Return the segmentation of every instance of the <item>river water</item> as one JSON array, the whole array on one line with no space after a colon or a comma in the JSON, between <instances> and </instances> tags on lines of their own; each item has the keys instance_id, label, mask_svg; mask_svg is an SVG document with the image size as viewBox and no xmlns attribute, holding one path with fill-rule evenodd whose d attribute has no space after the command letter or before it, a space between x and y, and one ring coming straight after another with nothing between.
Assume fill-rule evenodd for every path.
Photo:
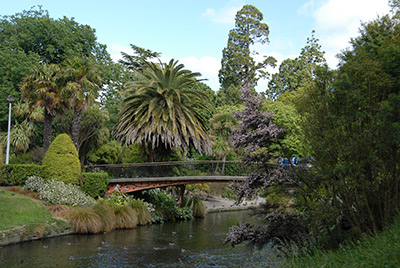
<instances>
[{"instance_id":1,"label":"river water","mask_svg":"<svg viewBox=\"0 0 400 268\"><path fill-rule=\"evenodd\" d=\"M225 238L230 226L249 220L249 212L244 210L239 212L208 213L205 218L182 222L171 222L155 225L141 226L132 230L117 230L106 234L90 235L72 235L5 246L0 249L0 267L28 267L32 268L41 267L147 267L274 267L273 263L268 260L269 252L268 248L261 251L250 249L244 245L240 245L234 248L227 244L222 243Z\"/></svg>"}]
</instances>

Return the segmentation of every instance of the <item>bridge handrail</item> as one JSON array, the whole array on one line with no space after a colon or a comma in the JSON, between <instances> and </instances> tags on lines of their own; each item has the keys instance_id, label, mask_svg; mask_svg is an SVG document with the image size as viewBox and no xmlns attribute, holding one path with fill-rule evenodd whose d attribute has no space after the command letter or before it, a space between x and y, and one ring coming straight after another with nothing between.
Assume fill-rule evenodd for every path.
<instances>
[{"instance_id":1,"label":"bridge handrail","mask_svg":"<svg viewBox=\"0 0 400 268\"><path fill-rule=\"evenodd\" d=\"M222 163L231 164L240 164L243 162L239 161L232 161L212 160L200 160L198 161L177 161L157 162L152 162L134 163L114 164L103 164L91 165L87 165L83 166L86 168L105 167L122 167L141 166L157 166L178 165L183 165L204 164Z\"/></svg>"}]
</instances>

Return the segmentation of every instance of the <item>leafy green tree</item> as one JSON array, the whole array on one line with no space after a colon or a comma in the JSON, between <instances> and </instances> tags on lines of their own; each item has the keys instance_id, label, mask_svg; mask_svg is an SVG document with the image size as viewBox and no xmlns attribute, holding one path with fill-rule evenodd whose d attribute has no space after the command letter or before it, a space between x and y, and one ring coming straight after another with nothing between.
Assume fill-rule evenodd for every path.
<instances>
[{"instance_id":1,"label":"leafy green tree","mask_svg":"<svg viewBox=\"0 0 400 268\"><path fill-rule=\"evenodd\" d=\"M22 97L33 107L44 106L44 117L43 140L43 153L45 154L51 143L52 123L54 117L59 110L64 107L65 103L61 93L63 85L63 80L60 67L55 64L44 64L32 69L30 73L25 79L21 87Z\"/></svg>"},{"instance_id":2,"label":"leafy green tree","mask_svg":"<svg viewBox=\"0 0 400 268\"><path fill-rule=\"evenodd\" d=\"M184 65L178 63L177 61L171 60L168 64L160 63L158 64L149 62L143 72L136 73L136 79L130 83L123 93L125 98L122 109L120 113L120 119L116 127L116 135L118 139L125 140L125 144L139 144L145 147L149 153L149 160L156 161L156 151L176 149L182 152L186 152L188 146L192 146L200 152L211 153L211 144L207 133L208 123L202 114L202 111L207 110L207 95L202 92L192 88L200 74L183 69Z\"/></svg>"},{"instance_id":3,"label":"leafy green tree","mask_svg":"<svg viewBox=\"0 0 400 268\"><path fill-rule=\"evenodd\" d=\"M86 57L93 56L99 61L111 61L105 45L99 44L96 39L95 30L87 25L82 25L71 19L65 17L56 20L50 17L49 13L39 6L10 16L4 16L0 18L0 44L1 48L0 55L0 99L5 99L10 93L18 100L21 95L18 90L21 87L24 77L28 75L31 69L38 64L59 64L68 58L73 56ZM5 129L7 125L7 114L8 106L5 101L0 101L0 128Z\"/></svg>"},{"instance_id":4,"label":"leafy green tree","mask_svg":"<svg viewBox=\"0 0 400 268\"><path fill-rule=\"evenodd\" d=\"M107 128L105 128L105 123L109 120L108 111L102 108L96 103L90 106L85 108L82 112L82 117L78 140L80 141L78 145L79 149L79 157L82 167L85 161L87 153L93 149L91 148L97 148L106 142L109 138L109 132ZM64 115L56 118L55 123L55 129L60 133L64 133L71 134L71 127L74 117L74 110L68 110Z\"/></svg>"},{"instance_id":5,"label":"leafy green tree","mask_svg":"<svg viewBox=\"0 0 400 268\"><path fill-rule=\"evenodd\" d=\"M98 91L101 85L102 80L99 74L99 70L92 59L81 57L75 57L68 59L63 63L64 75L67 81L65 88L65 98L67 98L70 105L74 110L74 115L71 128L71 137L77 150L79 150L79 137L82 118L82 111L93 102L93 101L98 95Z\"/></svg>"},{"instance_id":6,"label":"leafy green tree","mask_svg":"<svg viewBox=\"0 0 400 268\"><path fill-rule=\"evenodd\" d=\"M225 91L232 85L239 89L244 86L249 87L253 87L261 76L265 76L266 74L264 70L268 65L274 66L276 60L272 57L266 57L261 63L256 63L252 56L253 55L258 53L251 50L251 45L258 43L264 44L268 42L269 29L268 25L262 22L263 18L263 14L258 9L251 5L245 5L237 13L235 19L235 28L230 31L229 34L227 47L223 49L222 55L221 67L219 74L219 80L223 91Z\"/></svg>"},{"instance_id":7,"label":"leafy green tree","mask_svg":"<svg viewBox=\"0 0 400 268\"><path fill-rule=\"evenodd\" d=\"M321 49L321 47L318 43L318 39L315 38L313 30L311 38L307 38L307 45L302 50L299 57L292 59L287 59L282 62L279 68L279 72L274 74L269 82L267 92L267 96L271 99L275 100L277 98L283 93L297 90L304 85L312 81L314 77L314 71L317 65L325 64L324 53Z\"/></svg>"},{"instance_id":8,"label":"leafy green tree","mask_svg":"<svg viewBox=\"0 0 400 268\"><path fill-rule=\"evenodd\" d=\"M127 67L129 70L134 71L142 71L144 65L150 60L154 58L157 58L161 56L161 53L150 51L152 50L142 48L132 44L130 45L134 53L133 55L130 55L124 52L121 52L123 59L119 60L119 63Z\"/></svg>"}]
</instances>

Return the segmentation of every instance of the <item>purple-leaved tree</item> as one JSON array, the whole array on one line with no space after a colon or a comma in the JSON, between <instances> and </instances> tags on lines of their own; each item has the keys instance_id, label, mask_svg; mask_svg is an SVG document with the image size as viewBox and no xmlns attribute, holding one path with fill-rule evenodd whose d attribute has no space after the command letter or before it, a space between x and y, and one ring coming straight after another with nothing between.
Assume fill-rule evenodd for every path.
<instances>
[{"instance_id":1,"label":"purple-leaved tree","mask_svg":"<svg viewBox=\"0 0 400 268\"><path fill-rule=\"evenodd\" d=\"M244 100L245 108L234 115L239 122L237 128L233 130L233 134L230 138L233 145L237 148L242 147L245 151L245 155L242 161L245 167L252 167L252 171L248 176L243 183L234 185L233 187L238 197L237 203L240 203L245 198L256 197L258 189L262 188L266 189L275 185L295 185L296 181L293 175L294 170L289 170L277 165L271 164L273 157L271 149L275 145L280 146L279 139L285 131L272 122L273 112L260 111L259 107L262 102L262 97L256 93L246 82L242 88L241 98ZM299 213L295 212L290 213L280 211L268 212L265 209L262 221L259 226L254 226L248 223L240 223L239 225L231 227L230 231L224 243L230 243L234 246L244 241L248 241L257 246L261 246L271 241L279 242L277 241L297 240L306 230L303 217Z\"/></svg>"}]
</instances>

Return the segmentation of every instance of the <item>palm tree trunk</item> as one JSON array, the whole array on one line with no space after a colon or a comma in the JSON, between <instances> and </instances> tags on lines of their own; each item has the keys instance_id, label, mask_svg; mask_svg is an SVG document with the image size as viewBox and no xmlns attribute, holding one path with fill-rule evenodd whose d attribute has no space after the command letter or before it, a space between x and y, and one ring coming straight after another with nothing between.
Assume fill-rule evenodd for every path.
<instances>
[{"instance_id":1,"label":"palm tree trunk","mask_svg":"<svg viewBox=\"0 0 400 268\"><path fill-rule=\"evenodd\" d=\"M74 111L74 115L71 130L71 138L79 154L79 148L78 143L79 138L80 128L82 117L82 108L80 107L75 107Z\"/></svg>"},{"instance_id":2,"label":"palm tree trunk","mask_svg":"<svg viewBox=\"0 0 400 268\"><path fill-rule=\"evenodd\" d=\"M51 139L52 127L53 116L45 109L44 116L43 139L43 159L51 143Z\"/></svg>"}]
</instances>

